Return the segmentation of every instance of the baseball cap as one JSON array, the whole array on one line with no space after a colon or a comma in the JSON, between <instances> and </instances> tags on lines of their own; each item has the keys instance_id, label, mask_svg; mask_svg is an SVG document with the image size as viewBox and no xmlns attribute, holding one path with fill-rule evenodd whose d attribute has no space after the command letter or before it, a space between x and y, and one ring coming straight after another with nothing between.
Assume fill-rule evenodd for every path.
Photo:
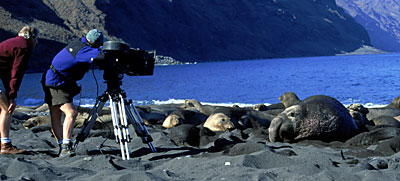
<instances>
[{"instance_id":1,"label":"baseball cap","mask_svg":"<svg viewBox=\"0 0 400 181\"><path fill-rule=\"evenodd\" d=\"M89 42L90 43L94 45L100 45L104 42L108 40L106 39L101 31L97 29L93 29L91 30L86 34L86 38Z\"/></svg>"}]
</instances>

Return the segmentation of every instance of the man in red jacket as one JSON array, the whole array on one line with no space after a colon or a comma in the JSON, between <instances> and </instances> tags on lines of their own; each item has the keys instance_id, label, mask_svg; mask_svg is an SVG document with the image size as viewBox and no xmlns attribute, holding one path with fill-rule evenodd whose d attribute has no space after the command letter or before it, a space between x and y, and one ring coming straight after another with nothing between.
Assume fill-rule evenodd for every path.
<instances>
[{"instance_id":1,"label":"man in red jacket","mask_svg":"<svg viewBox=\"0 0 400 181\"><path fill-rule=\"evenodd\" d=\"M15 98L17 97L17 92L19 88L29 60L32 51L38 42L37 41L37 37L39 33L38 29L31 26L25 25L19 32L17 37L8 39L0 43L0 78L4 84L0 84L0 123L1 149L0 154L16 154L24 152L24 150L18 149L12 145L9 136L11 116L16 106Z\"/></svg>"}]
</instances>

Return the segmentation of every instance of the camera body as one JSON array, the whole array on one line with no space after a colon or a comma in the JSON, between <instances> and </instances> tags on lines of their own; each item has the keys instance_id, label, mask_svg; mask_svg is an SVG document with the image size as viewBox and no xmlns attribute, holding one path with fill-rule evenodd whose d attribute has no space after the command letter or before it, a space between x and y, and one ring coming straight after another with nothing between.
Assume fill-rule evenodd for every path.
<instances>
[{"instance_id":1,"label":"camera body","mask_svg":"<svg viewBox=\"0 0 400 181\"><path fill-rule=\"evenodd\" d=\"M102 50L104 54L106 60L104 64L99 66L103 70L117 74L125 74L129 76L140 76L153 75L154 69L155 55L155 51L148 51L137 49L130 48L130 46L124 43L116 41L107 41L103 43L103 48Z\"/></svg>"}]
</instances>

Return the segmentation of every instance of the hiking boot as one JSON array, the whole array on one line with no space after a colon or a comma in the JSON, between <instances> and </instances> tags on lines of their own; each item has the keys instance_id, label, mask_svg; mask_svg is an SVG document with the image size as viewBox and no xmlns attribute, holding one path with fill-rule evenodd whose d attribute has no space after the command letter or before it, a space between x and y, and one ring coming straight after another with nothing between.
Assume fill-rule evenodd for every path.
<instances>
[{"instance_id":1,"label":"hiking boot","mask_svg":"<svg viewBox=\"0 0 400 181\"><path fill-rule=\"evenodd\" d=\"M59 157L71 157L75 156L75 153L72 147L73 143L71 142L67 144L61 144L61 151L59 155Z\"/></svg>"},{"instance_id":2,"label":"hiking boot","mask_svg":"<svg viewBox=\"0 0 400 181\"><path fill-rule=\"evenodd\" d=\"M10 143L1 143L1 149L0 153L3 154L19 154L24 152L26 151L22 149L18 149Z\"/></svg>"}]
</instances>

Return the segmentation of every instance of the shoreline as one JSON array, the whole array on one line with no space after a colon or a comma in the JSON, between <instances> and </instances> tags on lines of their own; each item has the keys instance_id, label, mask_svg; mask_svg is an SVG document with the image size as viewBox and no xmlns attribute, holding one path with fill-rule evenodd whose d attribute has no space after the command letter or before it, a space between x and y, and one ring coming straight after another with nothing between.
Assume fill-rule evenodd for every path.
<instances>
[{"instance_id":1,"label":"shoreline","mask_svg":"<svg viewBox=\"0 0 400 181\"><path fill-rule=\"evenodd\" d=\"M344 142L325 142L314 140L305 140L295 143L270 142L265 139L265 133L259 134L254 127L242 130L236 129L230 131L216 132L216 137L208 137L217 140L198 147L189 145L178 136L185 133L178 130L186 125L170 128L164 128L160 125L163 120L147 122L147 127L153 139L152 143L158 151L153 153L145 143L135 134L135 130L130 126L132 141L128 144L130 151L131 160L122 160L119 149L119 144L115 142L114 136L109 124L110 118L107 112L100 116L102 123L96 123L85 140L78 145L75 157L65 158L57 158L58 146L50 130L50 124L44 119L35 119L41 121L33 122L30 128L26 129L27 122L39 117L50 119L46 105L32 107L18 106L13 116L10 137L16 147L28 150L24 155L0 155L0 161L7 163L0 166L2 178L13 180L120 180L246 180L250 179L263 180L313 180L317 179L340 180L398 180L400 176L400 152L394 153L389 149L382 149L383 143L393 139L400 139L400 128L397 128L399 135L384 140L380 142L367 145L349 145ZM171 104L137 106L143 119L153 118L164 111L170 112L179 108L182 104ZM77 122L82 122L88 115L89 108L79 108L79 114ZM81 129L77 123L73 131L74 139ZM393 148L400 150L400 146ZM144 110L150 110L147 114Z\"/></svg>"}]
</instances>

